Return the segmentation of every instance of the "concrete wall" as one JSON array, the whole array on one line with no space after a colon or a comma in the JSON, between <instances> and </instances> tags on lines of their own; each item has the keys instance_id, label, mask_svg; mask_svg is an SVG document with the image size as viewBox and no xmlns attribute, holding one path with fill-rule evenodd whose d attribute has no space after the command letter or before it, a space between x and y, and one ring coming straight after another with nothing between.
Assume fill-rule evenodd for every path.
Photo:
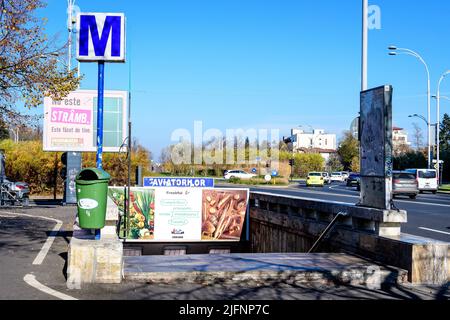
<instances>
[{"instance_id":1,"label":"concrete wall","mask_svg":"<svg viewBox=\"0 0 450 320\"><path fill-rule=\"evenodd\" d=\"M250 196L250 239L253 252L307 252L335 215L340 212L345 212L348 216L338 218L337 223L328 236L315 252L346 252L356 254L389 265L407 270L409 279L412 283L433 284L443 284L449 280L450 270L449 244L426 238L418 237L401 233L401 224L407 223L407 213L403 211L371 209L343 203L300 198L253 192Z\"/></svg>"}]
</instances>

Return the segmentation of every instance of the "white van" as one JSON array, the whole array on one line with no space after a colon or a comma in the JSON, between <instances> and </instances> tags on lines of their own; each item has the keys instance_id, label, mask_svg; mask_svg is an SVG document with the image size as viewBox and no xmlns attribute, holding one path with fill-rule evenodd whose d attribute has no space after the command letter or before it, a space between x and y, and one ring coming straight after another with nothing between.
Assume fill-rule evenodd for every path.
<instances>
[{"instance_id":1,"label":"white van","mask_svg":"<svg viewBox=\"0 0 450 320\"><path fill-rule=\"evenodd\" d=\"M424 193L422 192L427 191L434 193L433 194L437 193L438 187L437 175L437 171L434 169L408 169L404 171L406 171L414 174L416 177L417 182L420 193Z\"/></svg>"}]
</instances>

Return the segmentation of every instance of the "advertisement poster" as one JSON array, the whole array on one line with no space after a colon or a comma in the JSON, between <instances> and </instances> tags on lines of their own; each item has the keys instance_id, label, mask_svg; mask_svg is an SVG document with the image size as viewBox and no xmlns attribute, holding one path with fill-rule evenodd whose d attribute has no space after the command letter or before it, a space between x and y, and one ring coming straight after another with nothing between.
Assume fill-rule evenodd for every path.
<instances>
[{"instance_id":1,"label":"advertisement poster","mask_svg":"<svg viewBox=\"0 0 450 320\"><path fill-rule=\"evenodd\" d=\"M129 208L130 220L130 227L129 238L131 239L154 240L155 206L155 190L146 188L131 188L130 193L130 204ZM123 216L124 210L125 188L121 187L109 187L108 192L107 212L113 210L119 210L119 214ZM123 236L125 227L123 218L120 228L119 236Z\"/></svg>"},{"instance_id":2,"label":"advertisement poster","mask_svg":"<svg viewBox=\"0 0 450 320\"><path fill-rule=\"evenodd\" d=\"M202 191L202 240L232 240L239 241L240 238L247 209L248 201L248 190L206 189Z\"/></svg>"},{"instance_id":3,"label":"advertisement poster","mask_svg":"<svg viewBox=\"0 0 450 320\"><path fill-rule=\"evenodd\" d=\"M155 212L157 212L155 220L155 240L162 241L182 240L191 241L197 241L201 240L201 203L197 200L201 198L202 189L187 188L173 189L162 188L156 190L156 199Z\"/></svg>"},{"instance_id":4,"label":"advertisement poster","mask_svg":"<svg viewBox=\"0 0 450 320\"><path fill-rule=\"evenodd\" d=\"M97 104L97 90L79 90L70 93L67 97L59 101L46 97L44 101L43 147L43 151L57 151L96 152ZM127 92L123 91L105 91L104 108L104 152L118 152L126 137L127 119Z\"/></svg>"},{"instance_id":5,"label":"advertisement poster","mask_svg":"<svg viewBox=\"0 0 450 320\"><path fill-rule=\"evenodd\" d=\"M246 216L249 198L249 189L241 189L197 188L166 188L132 187L130 193L130 230L126 239L134 240L167 242L196 241L240 241ZM107 207L108 212L118 212L122 216L124 212L125 187L109 187ZM119 233L120 238L125 238L125 222L122 218Z\"/></svg>"}]
</instances>

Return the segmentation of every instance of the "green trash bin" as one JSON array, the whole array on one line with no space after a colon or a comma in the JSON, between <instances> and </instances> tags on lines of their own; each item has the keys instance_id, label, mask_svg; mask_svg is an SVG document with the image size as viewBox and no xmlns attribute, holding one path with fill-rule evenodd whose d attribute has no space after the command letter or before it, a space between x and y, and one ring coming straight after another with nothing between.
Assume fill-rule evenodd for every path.
<instances>
[{"instance_id":1,"label":"green trash bin","mask_svg":"<svg viewBox=\"0 0 450 320\"><path fill-rule=\"evenodd\" d=\"M85 229L100 229L105 226L108 184L111 176L104 170L96 168L87 168L79 172L76 178L76 190L79 224L80 228Z\"/></svg>"}]
</instances>

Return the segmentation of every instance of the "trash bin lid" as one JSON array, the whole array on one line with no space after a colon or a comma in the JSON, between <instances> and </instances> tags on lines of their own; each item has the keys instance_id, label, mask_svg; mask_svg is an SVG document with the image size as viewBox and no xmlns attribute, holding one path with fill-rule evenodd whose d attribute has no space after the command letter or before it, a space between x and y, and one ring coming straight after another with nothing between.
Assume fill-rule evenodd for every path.
<instances>
[{"instance_id":1,"label":"trash bin lid","mask_svg":"<svg viewBox=\"0 0 450 320\"><path fill-rule=\"evenodd\" d=\"M109 181L111 177L107 172L102 169L96 168L87 168L80 171L76 178L76 180L89 181L107 180Z\"/></svg>"}]
</instances>

